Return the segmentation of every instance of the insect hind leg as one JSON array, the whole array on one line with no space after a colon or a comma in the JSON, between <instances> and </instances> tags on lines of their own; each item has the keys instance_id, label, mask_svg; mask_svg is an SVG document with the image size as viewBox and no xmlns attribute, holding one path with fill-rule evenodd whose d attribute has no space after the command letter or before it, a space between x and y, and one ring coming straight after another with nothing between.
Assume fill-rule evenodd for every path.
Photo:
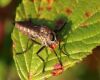
<instances>
[{"instance_id":1,"label":"insect hind leg","mask_svg":"<svg viewBox=\"0 0 100 80\"><path fill-rule=\"evenodd\" d=\"M25 50L21 52L17 52L16 55L24 54L26 52L33 46L33 42L28 48L29 40L29 38L26 45L26 49Z\"/></svg>"},{"instance_id":2,"label":"insect hind leg","mask_svg":"<svg viewBox=\"0 0 100 80\"><path fill-rule=\"evenodd\" d=\"M23 54L29 50L33 45L33 43L35 43L39 45L42 45L40 43L36 41L31 38L29 38L26 45L26 49L24 51L16 53L16 55ZM28 46L30 39L32 40L32 44L28 47Z\"/></svg>"},{"instance_id":3,"label":"insect hind leg","mask_svg":"<svg viewBox=\"0 0 100 80\"><path fill-rule=\"evenodd\" d=\"M40 43L34 40L34 38L31 38L32 42L32 43L28 48L29 40L31 39L28 39L27 44L25 51L17 53L15 54L17 55L22 54L28 51L33 45L33 43L35 43L39 45L42 45ZM45 72L45 61L39 54L45 47L46 46L42 46L37 52L38 53L36 53L38 57L42 60L43 64L43 71L41 72Z\"/></svg>"},{"instance_id":4,"label":"insect hind leg","mask_svg":"<svg viewBox=\"0 0 100 80\"><path fill-rule=\"evenodd\" d=\"M45 61L39 54L45 47L46 46L42 46L37 52L38 53L36 53L38 57L42 60L43 64L43 69L42 71L44 74L45 70Z\"/></svg>"}]
</instances>

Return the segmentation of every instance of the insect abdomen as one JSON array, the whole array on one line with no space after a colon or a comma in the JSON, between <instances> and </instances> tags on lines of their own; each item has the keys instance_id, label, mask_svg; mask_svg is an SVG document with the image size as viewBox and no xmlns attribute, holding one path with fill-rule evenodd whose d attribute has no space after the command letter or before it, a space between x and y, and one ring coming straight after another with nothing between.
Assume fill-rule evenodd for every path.
<instances>
[{"instance_id":1,"label":"insect abdomen","mask_svg":"<svg viewBox=\"0 0 100 80\"><path fill-rule=\"evenodd\" d=\"M26 25L28 26L18 23L15 24L15 25L17 29L21 31L23 34L34 37L37 37L37 33L35 29L34 30L34 26L32 30L32 26Z\"/></svg>"}]
</instances>

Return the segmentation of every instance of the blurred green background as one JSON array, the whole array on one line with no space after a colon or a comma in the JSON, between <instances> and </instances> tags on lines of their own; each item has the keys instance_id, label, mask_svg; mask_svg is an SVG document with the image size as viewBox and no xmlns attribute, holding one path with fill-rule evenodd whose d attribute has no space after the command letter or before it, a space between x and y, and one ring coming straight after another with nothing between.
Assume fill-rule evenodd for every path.
<instances>
[{"instance_id":1,"label":"blurred green background","mask_svg":"<svg viewBox=\"0 0 100 80\"><path fill-rule=\"evenodd\" d=\"M16 8L20 2L20 0L0 0L0 80L20 80L16 71L16 70L13 59L12 46L11 34L14 27L13 23L14 21L15 14ZM96 47L93 51L93 54L88 56L81 62L76 64L76 65L66 71L62 74L56 77L53 77L48 80L100 80L100 46Z\"/></svg>"}]
</instances>

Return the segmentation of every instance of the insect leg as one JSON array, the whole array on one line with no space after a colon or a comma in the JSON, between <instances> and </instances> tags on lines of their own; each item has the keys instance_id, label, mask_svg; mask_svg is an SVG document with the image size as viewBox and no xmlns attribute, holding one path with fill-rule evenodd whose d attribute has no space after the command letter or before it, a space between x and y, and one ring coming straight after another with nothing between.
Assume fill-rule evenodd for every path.
<instances>
[{"instance_id":1,"label":"insect leg","mask_svg":"<svg viewBox=\"0 0 100 80\"><path fill-rule=\"evenodd\" d=\"M42 60L43 64L43 71L41 72L45 72L45 61L39 54L45 47L46 46L42 46L37 52L38 53L36 53L38 57Z\"/></svg>"},{"instance_id":2,"label":"insect leg","mask_svg":"<svg viewBox=\"0 0 100 80\"><path fill-rule=\"evenodd\" d=\"M53 48L53 51L57 58L61 66L62 66L62 63L61 58L59 58L55 50Z\"/></svg>"},{"instance_id":3,"label":"insect leg","mask_svg":"<svg viewBox=\"0 0 100 80\"><path fill-rule=\"evenodd\" d=\"M29 42L29 38L26 45L26 49L22 52L19 52L15 54L17 55L22 54L28 51L33 45L33 43L28 47Z\"/></svg>"},{"instance_id":4,"label":"insect leg","mask_svg":"<svg viewBox=\"0 0 100 80\"><path fill-rule=\"evenodd\" d=\"M36 44L40 45L42 44L36 41L32 38L32 40L31 38L32 42L36 43Z\"/></svg>"},{"instance_id":5,"label":"insect leg","mask_svg":"<svg viewBox=\"0 0 100 80\"><path fill-rule=\"evenodd\" d=\"M79 59L75 59L70 56L70 54L67 54L69 53L64 51L61 49L60 42L59 44L59 48L63 54L67 56L69 58L73 60L77 60ZM60 55L60 57L61 57L61 56Z\"/></svg>"},{"instance_id":6,"label":"insect leg","mask_svg":"<svg viewBox=\"0 0 100 80\"><path fill-rule=\"evenodd\" d=\"M61 46L59 42L59 50L65 55L69 57L69 54L61 49Z\"/></svg>"},{"instance_id":7,"label":"insect leg","mask_svg":"<svg viewBox=\"0 0 100 80\"><path fill-rule=\"evenodd\" d=\"M26 45L26 49L22 52L18 52L17 55L22 54L28 51L33 45L33 43L35 43L39 45L42 45L40 43L36 41L31 38L29 38ZM32 40L32 44L28 47L28 46L30 39Z\"/></svg>"}]
</instances>

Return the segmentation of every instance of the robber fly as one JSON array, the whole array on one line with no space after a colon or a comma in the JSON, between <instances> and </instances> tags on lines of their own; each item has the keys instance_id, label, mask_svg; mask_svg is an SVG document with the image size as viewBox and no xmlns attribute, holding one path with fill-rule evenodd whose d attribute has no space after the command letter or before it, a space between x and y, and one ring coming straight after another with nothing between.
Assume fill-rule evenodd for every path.
<instances>
[{"instance_id":1,"label":"robber fly","mask_svg":"<svg viewBox=\"0 0 100 80\"><path fill-rule=\"evenodd\" d=\"M16 22L15 25L17 29L18 29L23 33L29 37L29 39L30 39L34 42L42 46L41 47L37 52L38 53L36 53L39 58L43 61L43 73L45 70L45 60L38 54L46 47L48 47L52 49L52 50L55 54L56 55L59 62L61 66L63 66L62 63L62 62L58 56L55 50L55 48L59 45L59 41L56 32L57 34L57 30L53 30L49 28L46 26L35 26L31 23L29 22L31 21L18 21L20 22ZM38 39L41 41L39 42L38 42L34 39ZM62 25L65 26L65 23ZM27 52L27 49L26 50Z\"/></svg>"}]
</instances>

